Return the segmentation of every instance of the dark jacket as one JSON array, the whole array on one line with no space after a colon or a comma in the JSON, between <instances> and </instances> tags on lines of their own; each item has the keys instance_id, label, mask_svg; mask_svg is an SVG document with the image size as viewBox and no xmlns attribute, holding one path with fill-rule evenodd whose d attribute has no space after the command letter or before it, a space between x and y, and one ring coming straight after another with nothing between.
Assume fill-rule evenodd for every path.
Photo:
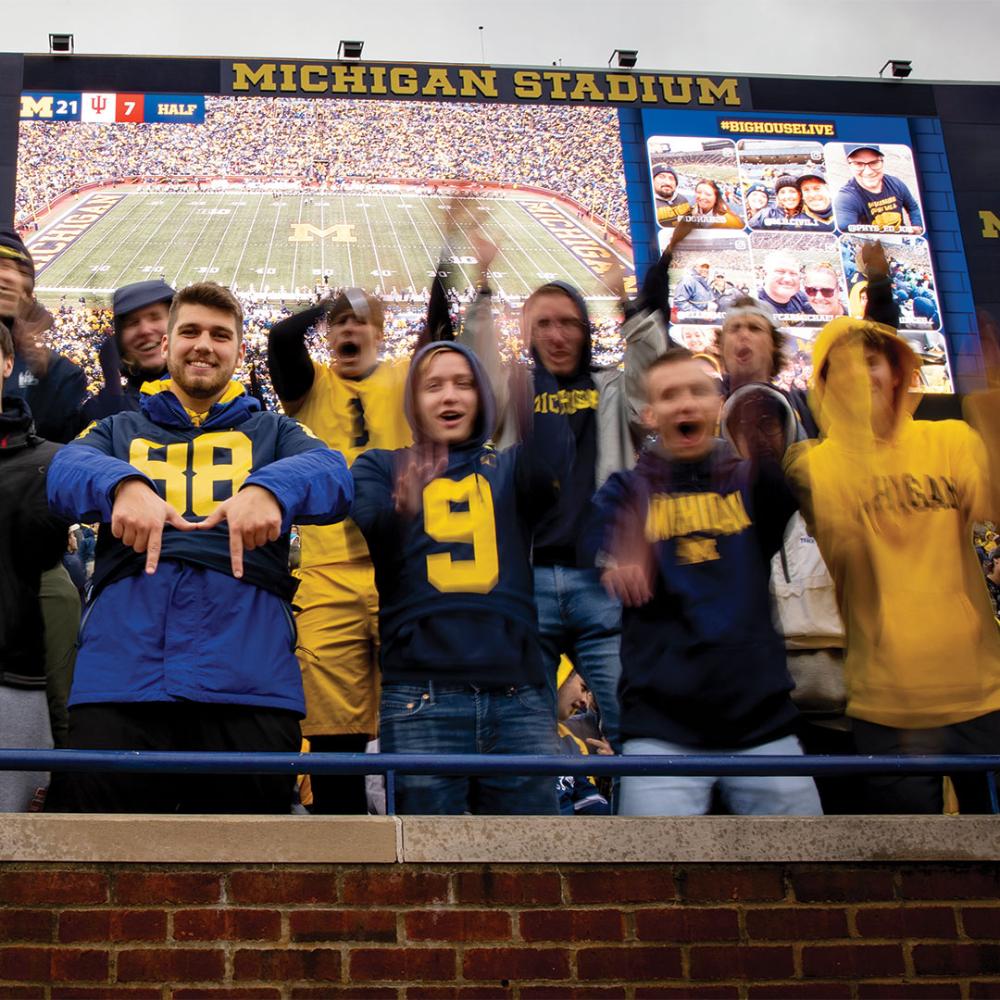
<instances>
[{"instance_id":1,"label":"dark jacket","mask_svg":"<svg viewBox=\"0 0 1000 1000\"><path fill-rule=\"evenodd\" d=\"M5 397L0 415L0 684L16 687L45 688L45 659L44 628L39 602L40 575L57 564L68 543L68 523L50 512L46 499L46 478L49 464L60 447L34 434L30 410L21 398Z\"/></svg>"},{"instance_id":2,"label":"dark jacket","mask_svg":"<svg viewBox=\"0 0 1000 1000\"><path fill-rule=\"evenodd\" d=\"M46 372L41 378L34 374L20 355L15 355L12 373L4 384L5 394L21 398L27 403L33 415L36 433L43 438L65 444L74 437L79 427L81 409L86 395L86 377L81 367L51 350Z\"/></svg>"}]
</instances>

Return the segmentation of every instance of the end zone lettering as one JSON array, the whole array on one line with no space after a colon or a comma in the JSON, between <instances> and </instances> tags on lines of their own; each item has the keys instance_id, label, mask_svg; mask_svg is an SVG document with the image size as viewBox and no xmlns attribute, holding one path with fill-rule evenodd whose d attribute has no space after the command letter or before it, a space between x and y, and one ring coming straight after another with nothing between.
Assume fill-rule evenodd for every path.
<instances>
[{"instance_id":1,"label":"end zone lettering","mask_svg":"<svg viewBox=\"0 0 1000 1000\"><path fill-rule=\"evenodd\" d=\"M833 138L836 134L835 124L830 121L811 121L804 122L790 121L725 119L719 119L719 130L724 133L756 135L799 136Z\"/></svg>"},{"instance_id":2,"label":"end zone lettering","mask_svg":"<svg viewBox=\"0 0 1000 1000\"><path fill-rule=\"evenodd\" d=\"M56 224L40 233L36 239L30 242L29 247L36 269L36 273L41 273L45 267L73 244L105 215L118 205L125 196L121 194L93 194L83 203Z\"/></svg>"}]
</instances>

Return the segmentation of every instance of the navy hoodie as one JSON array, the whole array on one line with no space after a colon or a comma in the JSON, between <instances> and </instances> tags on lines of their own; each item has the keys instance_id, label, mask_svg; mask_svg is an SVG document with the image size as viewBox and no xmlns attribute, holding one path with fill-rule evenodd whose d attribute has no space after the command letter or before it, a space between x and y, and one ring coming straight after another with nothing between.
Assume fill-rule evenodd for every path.
<instances>
[{"instance_id":1,"label":"navy hoodie","mask_svg":"<svg viewBox=\"0 0 1000 1000\"><path fill-rule=\"evenodd\" d=\"M534 414L534 434L529 442L498 452L486 440L495 418L495 403L487 380L474 354L458 343L432 343L419 350L412 361L405 396L406 414L419 447L423 438L415 416L415 381L428 352L458 350L470 363L478 388L480 408L470 440L448 450L447 467L423 489L423 510L411 519L396 512L393 497L397 472L411 450L371 450L358 457L352 467L356 497L351 515L365 537L373 561L379 597L380 661L385 682L395 683L439 681L497 687L545 683L538 641L530 556L534 526L559 498L559 480L569 466L572 448L565 422L550 414Z\"/></svg>"},{"instance_id":2,"label":"navy hoodie","mask_svg":"<svg viewBox=\"0 0 1000 1000\"><path fill-rule=\"evenodd\" d=\"M729 444L718 440L707 458L691 463L672 461L657 445L642 454L634 471L615 473L594 498L590 537L604 553L613 553L615 529L630 517L645 525L646 540L651 542L655 573L653 598L643 606L624 609L621 657L623 671L620 686L622 738L654 738L693 747L736 748L758 745L790 732L797 714L788 694L794 686L787 669L783 641L773 627L769 591L769 559L781 544L783 529L796 505L777 466L740 460Z\"/></svg>"}]
</instances>

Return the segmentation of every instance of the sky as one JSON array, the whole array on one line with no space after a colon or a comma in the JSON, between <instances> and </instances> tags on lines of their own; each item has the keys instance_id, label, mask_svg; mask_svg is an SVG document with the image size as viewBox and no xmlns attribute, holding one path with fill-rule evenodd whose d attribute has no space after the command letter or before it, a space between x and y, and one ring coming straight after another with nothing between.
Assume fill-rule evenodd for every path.
<instances>
[{"instance_id":1,"label":"sky","mask_svg":"<svg viewBox=\"0 0 1000 1000\"><path fill-rule=\"evenodd\" d=\"M173 0L159 4L117 0L0 0L0 49L11 52L48 52L48 32L72 32L77 53L335 59L340 39L364 40L364 60L482 63L509 65L605 66L614 48L637 48L639 69L721 73L875 78L887 59L911 59L914 79L997 81L1000 40L999 0L679 0L403 0L325 0Z\"/></svg>"}]
</instances>

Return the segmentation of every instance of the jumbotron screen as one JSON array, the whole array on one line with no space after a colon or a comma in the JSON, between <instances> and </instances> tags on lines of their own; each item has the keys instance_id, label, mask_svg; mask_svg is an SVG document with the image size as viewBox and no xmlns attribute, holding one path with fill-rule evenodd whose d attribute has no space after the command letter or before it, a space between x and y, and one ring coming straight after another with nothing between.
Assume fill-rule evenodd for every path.
<instances>
[{"instance_id":1,"label":"jumbotron screen","mask_svg":"<svg viewBox=\"0 0 1000 1000\"><path fill-rule=\"evenodd\" d=\"M484 234L500 248L490 270L505 351L519 352L519 309L526 295L545 280L566 279L582 289L595 321L595 357L612 363L622 355L611 272L624 268L632 286L632 251L617 111L605 108L185 95L98 94L30 94L22 100L15 213L38 267L37 294L56 316L52 345L86 368L93 389L101 383L95 343L110 326L110 293L121 284L161 277L174 286L210 279L232 287L246 308L248 359L262 375L267 330L273 322L337 287L360 286L376 292L387 302L386 353L406 353L423 321L430 287L442 259L450 269L457 311L472 297L478 276L473 238ZM311 347L320 358L326 348L317 336Z\"/></svg>"}]
</instances>

